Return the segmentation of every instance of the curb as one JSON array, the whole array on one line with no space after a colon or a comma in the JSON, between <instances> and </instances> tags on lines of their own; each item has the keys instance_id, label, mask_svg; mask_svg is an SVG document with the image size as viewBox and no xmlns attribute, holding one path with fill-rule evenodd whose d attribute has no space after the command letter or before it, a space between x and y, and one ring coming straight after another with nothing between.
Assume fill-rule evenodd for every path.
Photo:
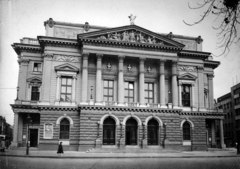
<instances>
[{"instance_id":1,"label":"curb","mask_svg":"<svg viewBox=\"0 0 240 169\"><path fill-rule=\"evenodd\" d=\"M10 155L4 154L6 155L0 155L0 156L11 157L16 157L33 158L54 158L59 159L57 158L64 159L81 159L98 158L224 158L228 157L229 158L235 157L240 157L239 155L219 156L220 155L216 156L38 156L16 155Z\"/></svg>"}]
</instances>

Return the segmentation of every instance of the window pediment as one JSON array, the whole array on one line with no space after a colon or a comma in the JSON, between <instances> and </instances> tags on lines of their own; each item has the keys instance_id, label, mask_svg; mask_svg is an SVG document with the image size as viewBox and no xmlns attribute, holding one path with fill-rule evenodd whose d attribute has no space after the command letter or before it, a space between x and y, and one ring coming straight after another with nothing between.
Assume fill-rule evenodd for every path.
<instances>
[{"instance_id":1,"label":"window pediment","mask_svg":"<svg viewBox=\"0 0 240 169\"><path fill-rule=\"evenodd\" d=\"M186 74L179 75L178 79L181 80L189 80L194 81L198 78L194 75L189 73L184 73Z\"/></svg>"},{"instance_id":2,"label":"window pediment","mask_svg":"<svg viewBox=\"0 0 240 169\"><path fill-rule=\"evenodd\" d=\"M27 82L36 83L42 83L42 78L38 77L39 76L35 76L30 78L29 79L28 77Z\"/></svg>"},{"instance_id":3,"label":"window pediment","mask_svg":"<svg viewBox=\"0 0 240 169\"><path fill-rule=\"evenodd\" d=\"M62 65L56 66L54 67L55 71L63 71L70 72L74 72L78 73L79 72L79 68L76 67L70 64L67 63Z\"/></svg>"}]
</instances>

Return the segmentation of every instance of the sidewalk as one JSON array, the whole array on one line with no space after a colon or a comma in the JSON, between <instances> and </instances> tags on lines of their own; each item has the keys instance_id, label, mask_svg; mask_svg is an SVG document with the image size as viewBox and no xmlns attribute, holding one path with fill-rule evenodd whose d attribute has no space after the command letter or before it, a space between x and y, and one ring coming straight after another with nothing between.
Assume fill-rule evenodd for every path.
<instances>
[{"instance_id":1,"label":"sidewalk","mask_svg":"<svg viewBox=\"0 0 240 169\"><path fill-rule=\"evenodd\" d=\"M162 153L92 153L73 151L66 151L65 150L64 155L61 156L56 154L56 151L42 151L35 149L37 150L29 150L29 155L26 155L26 151L17 149L15 150L6 150L6 152L2 152L1 151L0 156L10 156L21 157L42 158L198 158L219 157L240 157L240 155L237 155L236 150L234 149L228 149L219 151L215 150L207 151L183 151L182 152L172 151L170 152L164 149Z\"/></svg>"}]
</instances>

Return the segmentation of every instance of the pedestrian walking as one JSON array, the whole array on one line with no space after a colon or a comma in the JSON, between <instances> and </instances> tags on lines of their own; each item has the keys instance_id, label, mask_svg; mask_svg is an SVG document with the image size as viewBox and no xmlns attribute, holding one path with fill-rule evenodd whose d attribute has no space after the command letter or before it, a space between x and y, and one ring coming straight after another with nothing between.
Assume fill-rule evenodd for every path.
<instances>
[{"instance_id":1,"label":"pedestrian walking","mask_svg":"<svg viewBox=\"0 0 240 169\"><path fill-rule=\"evenodd\" d=\"M59 143L57 154L63 155L64 152L63 151L62 142L60 142L60 145Z\"/></svg>"}]
</instances>

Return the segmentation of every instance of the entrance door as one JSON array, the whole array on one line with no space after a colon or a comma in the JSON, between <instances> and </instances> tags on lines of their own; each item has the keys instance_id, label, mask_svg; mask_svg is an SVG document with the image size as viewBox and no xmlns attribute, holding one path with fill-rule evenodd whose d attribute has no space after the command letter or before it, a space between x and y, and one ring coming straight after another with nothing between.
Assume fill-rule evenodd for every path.
<instances>
[{"instance_id":1,"label":"entrance door","mask_svg":"<svg viewBox=\"0 0 240 169\"><path fill-rule=\"evenodd\" d=\"M111 118L108 118L104 120L103 131L103 145L115 145L115 120Z\"/></svg>"},{"instance_id":2,"label":"entrance door","mask_svg":"<svg viewBox=\"0 0 240 169\"><path fill-rule=\"evenodd\" d=\"M138 128L136 120L135 120L132 118L128 120L126 124L126 145L137 145L137 130Z\"/></svg>"},{"instance_id":3,"label":"entrance door","mask_svg":"<svg viewBox=\"0 0 240 169\"><path fill-rule=\"evenodd\" d=\"M153 119L149 121L148 124L148 145L158 145L158 122L154 119Z\"/></svg>"},{"instance_id":4,"label":"entrance door","mask_svg":"<svg viewBox=\"0 0 240 169\"><path fill-rule=\"evenodd\" d=\"M38 129L30 129L30 147L37 147L38 143Z\"/></svg>"}]
</instances>

